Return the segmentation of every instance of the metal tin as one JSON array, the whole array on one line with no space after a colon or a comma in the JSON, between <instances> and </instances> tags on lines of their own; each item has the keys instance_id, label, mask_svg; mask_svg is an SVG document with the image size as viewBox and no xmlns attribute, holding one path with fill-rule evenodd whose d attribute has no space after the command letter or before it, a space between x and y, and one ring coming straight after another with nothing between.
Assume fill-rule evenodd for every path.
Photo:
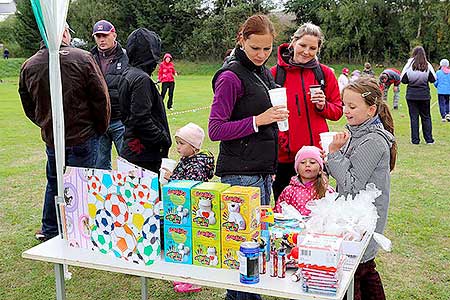
<instances>
[{"instance_id":1,"label":"metal tin","mask_svg":"<svg viewBox=\"0 0 450 300\"><path fill-rule=\"evenodd\" d=\"M244 242L240 244L239 259L239 263L240 281L241 283L250 284L259 283L259 243L255 242Z\"/></svg>"},{"instance_id":2,"label":"metal tin","mask_svg":"<svg viewBox=\"0 0 450 300\"><path fill-rule=\"evenodd\" d=\"M273 277L277 277L278 275L278 258L276 250L275 251L274 249L270 251L269 270L270 276Z\"/></svg>"},{"instance_id":3,"label":"metal tin","mask_svg":"<svg viewBox=\"0 0 450 300\"><path fill-rule=\"evenodd\" d=\"M283 248L278 253L278 277L281 278L285 278L286 274L286 255Z\"/></svg>"}]
</instances>

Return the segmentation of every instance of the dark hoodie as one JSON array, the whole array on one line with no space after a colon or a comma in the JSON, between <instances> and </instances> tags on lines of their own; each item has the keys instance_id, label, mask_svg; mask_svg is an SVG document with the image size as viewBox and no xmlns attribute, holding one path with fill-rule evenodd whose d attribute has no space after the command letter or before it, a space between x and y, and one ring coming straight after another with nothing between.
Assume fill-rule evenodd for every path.
<instances>
[{"instance_id":1,"label":"dark hoodie","mask_svg":"<svg viewBox=\"0 0 450 300\"><path fill-rule=\"evenodd\" d=\"M129 67L124 71L119 83L119 97L122 117L122 121L125 126L124 143L122 151L120 155L131 162L136 164L148 162L159 162L162 158L167 157L168 151L171 145L170 134L166 114L163 103L155 85L150 76L156 67L160 52L161 42L159 36L154 32L144 28L139 28L131 33L128 38L126 47L129 60Z\"/></svg>"}]
</instances>

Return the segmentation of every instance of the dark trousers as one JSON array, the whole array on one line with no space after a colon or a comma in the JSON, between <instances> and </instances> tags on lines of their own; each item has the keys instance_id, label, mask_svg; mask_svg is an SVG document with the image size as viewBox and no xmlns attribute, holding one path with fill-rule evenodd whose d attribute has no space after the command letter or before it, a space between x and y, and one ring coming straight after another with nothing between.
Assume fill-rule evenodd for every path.
<instances>
[{"instance_id":1,"label":"dark trousers","mask_svg":"<svg viewBox=\"0 0 450 300\"><path fill-rule=\"evenodd\" d=\"M175 82L163 82L162 85L162 90L161 94L163 101L164 99L167 91L168 89L168 94L169 98L167 103L167 107L168 109L172 108L173 102L173 95L175 86Z\"/></svg>"},{"instance_id":2,"label":"dark trousers","mask_svg":"<svg viewBox=\"0 0 450 300\"><path fill-rule=\"evenodd\" d=\"M414 144L420 144L419 129L419 115L421 120L422 126L423 136L427 144L428 143L433 143L434 141L432 134L432 124L430 110L430 100L407 100L408 107L409 111L411 132L411 142Z\"/></svg>"},{"instance_id":3,"label":"dark trousers","mask_svg":"<svg viewBox=\"0 0 450 300\"><path fill-rule=\"evenodd\" d=\"M440 94L438 94L439 108L441 116L442 120L443 119L447 116L446 115L450 113L450 95Z\"/></svg>"},{"instance_id":4,"label":"dark trousers","mask_svg":"<svg viewBox=\"0 0 450 300\"><path fill-rule=\"evenodd\" d=\"M46 145L47 162L46 169L47 183L44 202L42 222L42 233L47 237L52 237L58 234L55 200L55 196L57 195L57 176L55 154L55 149ZM98 136L92 137L82 144L65 148L65 165L70 166L90 168L94 168L98 149Z\"/></svg>"},{"instance_id":5,"label":"dark trousers","mask_svg":"<svg viewBox=\"0 0 450 300\"><path fill-rule=\"evenodd\" d=\"M294 167L294 162L290 163L278 163L275 180L273 183L272 187L275 201L275 203L282 192L285 187L288 186L291 178L293 176L296 174Z\"/></svg>"},{"instance_id":6,"label":"dark trousers","mask_svg":"<svg viewBox=\"0 0 450 300\"><path fill-rule=\"evenodd\" d=\"M379 273L377 272L376 267L375 261L373 259L363 263L359 264L354 276L354 300L386 300L384 290ZM343 298L346 299L346 296Z\"/></svg>"}]
</instances>

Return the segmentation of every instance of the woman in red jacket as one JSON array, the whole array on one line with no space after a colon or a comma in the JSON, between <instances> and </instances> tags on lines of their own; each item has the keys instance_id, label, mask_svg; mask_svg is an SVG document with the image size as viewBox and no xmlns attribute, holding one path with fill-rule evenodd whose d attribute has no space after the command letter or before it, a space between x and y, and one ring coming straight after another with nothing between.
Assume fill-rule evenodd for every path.
<instances>
[{"instance_id":1,"label":"woman in red jacket","mask_svg":"<svg viewBox=\"0 0 450 300\"><path fill-rule=\"evenodd\" d=\"M320 27L310 23L305 23L294 33L291 43L282 44L278 49L278 66L274 66L271 70L273 75L277 82L283 84L287 91L287 107L289 111L289 130L285 132L279 132L279 140L278 165L273 190L276 200L282 191L289 183L290 178L295 174L294 165L295 155L303 145L308 145L321 147L319 134L328 131L327 119L335 121L339 120L343 113L342 103L337 80L332 70L328 67L318 62L317 55L323 43L324 38ZM321 85L321 89L312 95L309 88L313 85Z\"/></svg>"},{"instance_id":2,"label":"woman in red jacket","mask_svg":"<svg viewBox=\"0 0 450 300\"><path fill-rule=\"evenodd\" d=\"M162 93L161 91L162 100L164 100L166 92L168 91L169 98L167 104L167 109L172 110L173 100L173 96L175 85L174 76L178 75L177 74L176 70L175 70L172 57L170 53L166 53L163 58L163 62L160 64L159 68L158 77L158 81L162 83Z\"/></svg>"}]
</instances>

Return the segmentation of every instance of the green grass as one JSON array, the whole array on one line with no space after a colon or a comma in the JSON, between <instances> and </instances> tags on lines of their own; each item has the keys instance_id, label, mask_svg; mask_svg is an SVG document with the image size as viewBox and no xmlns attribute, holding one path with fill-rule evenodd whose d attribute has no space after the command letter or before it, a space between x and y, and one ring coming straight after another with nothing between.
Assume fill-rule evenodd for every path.
<instances>
[{"instance_id":1,"label":"green grass","mask_svg":"<svg viewBox=\"0 0 450 300\"><path fill-rule=\"evenodd\" d=\"M416 146L410 145L408 112L404 97L405 87L401 86L402 94L399 110L393 112L396 123L396 135L399 146L398 164L392 175L391 203L386 234L393 242L393 249L391 253L380 252L377 261L388 299L450 300L450 235L449 198L450 192L449 175L450 123L441 123L436 102L436 94L432 98L433 132L437 144L429 146L423 144ZM18 300L22 299L45 300L55 298L53 265L22 259L21 253L37 244L33 235L40 225L42 202L45 185L45 158L44 145L40 138L40 131L24 115L17 92L17 69L11 68L0 84L0 165L0 243L3 253L0 259L0 299ZM172 134L181 126L189 122L194 122L206 129L209 109L199 109L181 114L177 112L210 106L212 95L210 80L215 66L204 66L199 75L190 75L197 67L193 64L179 62L181 75L177 77L174 101L175 111L168 116ZM140 299L140 278L124 275L71 267L73 279L66 282L67 299ZM150 290L150 299L158 300L177 299L222 299L224 290L205 288L201 293L190 295L180 295L173 292L171 282L165 281L149 280ZM204 147L217 155L219 143L213 143L207 139ZM330 123L332 130L342 130L345 120ZM176 152L171 150L170 157L178 159ZM0 65L0 72L5 72L3 61ZM19 66L21 62L12 60L10 62ZM342 66L336 66L336 71Z\"/></svg>"}]
</instances>

